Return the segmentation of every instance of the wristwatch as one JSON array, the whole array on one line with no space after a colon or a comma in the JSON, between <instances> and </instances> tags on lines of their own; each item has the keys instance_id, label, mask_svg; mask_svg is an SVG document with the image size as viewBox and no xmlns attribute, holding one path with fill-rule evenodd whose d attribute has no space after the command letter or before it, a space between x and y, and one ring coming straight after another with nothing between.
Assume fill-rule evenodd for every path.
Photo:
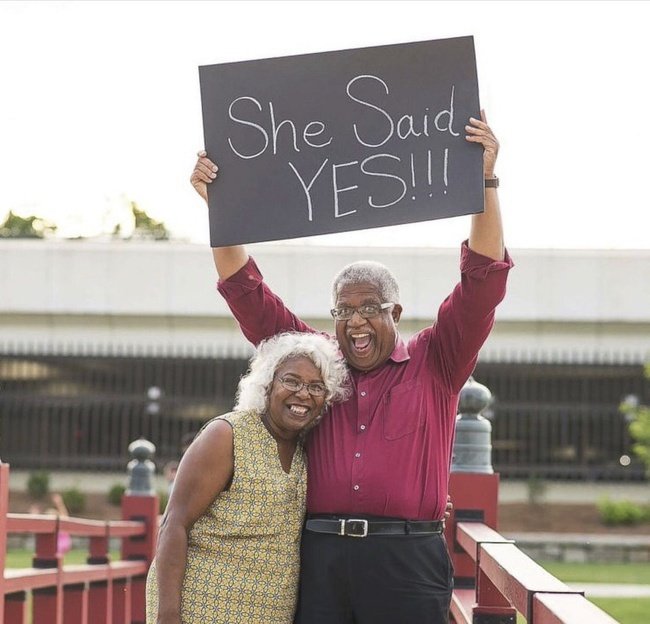
<instances>
[{"instance_id":1,"label":"wristwatch","mask_svg":"<svg viewBox=\"0 0 650 624\"><path fill-rule=\"evenodd\" d=\"M499 178L495 176L491 178L487 178L484 180L484 184L485 188L498 188L499 186Z\"/></svg>"}]
</instances>

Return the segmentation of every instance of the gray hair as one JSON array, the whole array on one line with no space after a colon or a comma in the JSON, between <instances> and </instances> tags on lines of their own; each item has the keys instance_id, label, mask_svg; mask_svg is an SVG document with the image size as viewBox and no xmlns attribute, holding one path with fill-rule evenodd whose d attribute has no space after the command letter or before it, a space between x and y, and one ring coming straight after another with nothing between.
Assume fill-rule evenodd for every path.
<instances>
[{"instance_id":1,"label":"gray hair","mask_svg":"<svg viewBox=\"0 0 650 624\"><path fill-rule=\"evenodd\" d=\"M312 361L321 373L323 382L327 389L326 404L337 401L341 401L348 397L349 389L346 384L348 377L348 371L336 342L323 334L289 332L279 334L260 343L250 362L249 372L240 381L234 410L254 410L262 413L268 406L268 396L276 370L286 360L296 357L305 357Z\"/></svg>"},{"instance_id":2,"label":"gray hair","mask_svg":"<svg viewBox=\"0 0 650 624\"><path fill-rule=\"evenodd\" d=\"M379 295L383 302L399 303L399 289L396 278L390 270L384 265L378 262L372 261L357 261L346 266L335 276L332 287L332 304L336 305L341 290L346 286L366 282L376 287Z\"/></svg>"}]
</instances>

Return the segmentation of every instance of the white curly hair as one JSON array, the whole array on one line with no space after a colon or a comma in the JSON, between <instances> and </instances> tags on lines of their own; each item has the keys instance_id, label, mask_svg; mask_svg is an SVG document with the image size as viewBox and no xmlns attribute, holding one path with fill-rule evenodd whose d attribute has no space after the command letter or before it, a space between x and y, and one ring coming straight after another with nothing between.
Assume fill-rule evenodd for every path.
<instances>
[{"instance_id":1,"label":"white curly hair","mask_svg":"<svg viewBox=\"0 0 650 624\"><path fill-rule=\"evenodd\" d=\"M349 395L348 378L348 371L337 344L333 339L322 334L295 332L287 332L272 337L259 344L255 353L250 362L249 371L239 382L235 410L254 410L262 413L267 409L269 393L276 370L286 360L296 357L305 357L312 361L321 373L323 382L327 389L325 398L326 404L346 399Z\"/></svg>"}]
</instances>

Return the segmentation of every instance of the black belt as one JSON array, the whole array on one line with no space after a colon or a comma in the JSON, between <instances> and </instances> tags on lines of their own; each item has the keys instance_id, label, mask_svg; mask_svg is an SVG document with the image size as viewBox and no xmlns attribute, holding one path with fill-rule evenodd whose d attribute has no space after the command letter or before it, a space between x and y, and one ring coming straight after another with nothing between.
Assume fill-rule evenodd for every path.
<instances>
[{"instance_id":1,"label":"black belt","mask_svg":"<svg viewBox=\"0 0 650 624\"><path fill-rule=\"evenodd\" d=\"M363 537L370 535L405 535L416 534L420 535L441 534L444 529L444 521L419 521L389 520L383 521L351 518L347 519L343 518L339 519L313 518L307 520L305 527L308 531L342 536Z\"/></svg>"}]
</instances>

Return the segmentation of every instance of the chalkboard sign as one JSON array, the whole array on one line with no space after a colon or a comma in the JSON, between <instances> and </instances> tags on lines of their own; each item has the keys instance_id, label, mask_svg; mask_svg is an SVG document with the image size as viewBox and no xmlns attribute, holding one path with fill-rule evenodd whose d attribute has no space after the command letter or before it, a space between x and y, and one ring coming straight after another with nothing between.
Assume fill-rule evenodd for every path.
<instances>
[{"instance_id":1,"label":"chalkboard sign","mask_svg":"<svg viewBox=\"0 0 650 624\"><path fill-rule=\"evenodd\" d=\"M206 151L219 166L219 178L209 186L210 233L212 246L284 239L436 219L483 211L482 147L466 142L464 126L470 116L479 117L479 102L473 37L447 39L205 66L199 68Z\"/></svg>"}]
</instances>

